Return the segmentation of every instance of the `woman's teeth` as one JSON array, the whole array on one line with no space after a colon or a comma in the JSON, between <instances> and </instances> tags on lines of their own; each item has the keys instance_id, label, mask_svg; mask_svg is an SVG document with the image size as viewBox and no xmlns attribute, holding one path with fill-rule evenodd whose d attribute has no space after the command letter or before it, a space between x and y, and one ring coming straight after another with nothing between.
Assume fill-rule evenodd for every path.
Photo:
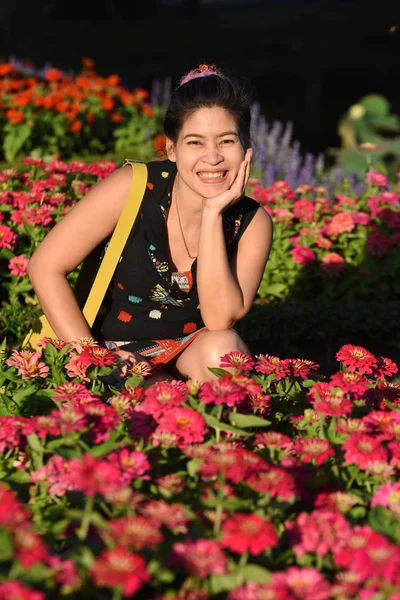
<instances>
[{"instance_id":1,"label":"woman's teeth","mask_svg":"<svg viewBox=\"0 0 400 600\"><path fill-rule=\"evenodd\" d=\"M225 171L221 172L212 172L206 173L208 172L203 172L198 174L199 176L200 177L204 179L216 179L224 177L225 173Z\"/></svg>"}]
</instances>

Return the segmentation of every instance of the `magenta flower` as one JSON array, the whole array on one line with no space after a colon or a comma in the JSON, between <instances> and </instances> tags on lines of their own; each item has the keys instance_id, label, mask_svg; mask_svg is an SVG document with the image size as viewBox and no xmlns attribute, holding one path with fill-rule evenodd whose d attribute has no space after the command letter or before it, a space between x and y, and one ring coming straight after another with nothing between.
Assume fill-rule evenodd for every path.
<instances>
[{"instance_id":1,"label":"magenta flower","mask_svg":"<svg viewBox=\"0 0 400 600\"><path fill-rule=\"evenodd\" d=\"M316 259L316 255L310 248L300 245L299 245L292 249L292 257L295 262L304 266L309 266L314 263Z\"/></svg>"},{"instance_id":2,"label":"magenta flower","mask_svg":"<svg viewBox=\"0 0 400 600\"><path fill-rule=\"evenodd\" d=\"M15 366L19 372L23 379L46 378L50 369L45 363L40 361L42 355L38 352L28 351L18 351L14 349L10 358L5 361L8 366Z\"/></svg>"},{"instance_id":3,"label":"magenta flower","mask_svg":"<svg viewBox=\"0 0 400 600\"><path fill-rule=\"evenodd\" d=\"M388 185L388 179L386 176L379 172L375 170L371 169L367 174L366 181L369 184L379 187L387 187Z\"/></svg>"},{"instance_id":4,"label":"magenta flower","mask_svg":"<svg viewBox=\"0 0 400 600\"><path fill-rule=\"evenodd\" d=\"M222 526L222 532L221 545L236 553L242 554L248 552L253 555L261 554L264 551L272 548L277 545L279 539L274 525L269 521L255 514L241 513L238 512L234 515L226 519Z\"/></svg>"},{"instance_id":5,"label":"magenta flower","mask_svg":"<svg viewBox=\"0 0 400 600\"><path fill-rule=\"evenodd\" d=\"M11 275L21 277L26 275L29 261L29 258L24 255L18 255L10 259L8 265Z\"/></svg>"},{"instance_id":6,"label":"magenta flower","mask_svg":"<svg viewBox=\"0 0 400 600\"><path fill-rule=\"evenodd\" d=\"M174 557L178 559L178 561L184 565L189 573L194 576L203 579L212 574L224 574L227 570L227 559L218 542L214 540L200 539L193 541L187 540L187 541L175 543L172 548Z\"/></svg>"}]
</instances>

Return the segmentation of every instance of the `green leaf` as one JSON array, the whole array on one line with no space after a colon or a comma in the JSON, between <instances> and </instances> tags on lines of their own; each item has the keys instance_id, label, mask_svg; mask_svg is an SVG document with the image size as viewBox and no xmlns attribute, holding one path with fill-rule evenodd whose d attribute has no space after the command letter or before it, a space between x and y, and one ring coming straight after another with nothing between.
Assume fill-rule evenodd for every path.
<instances>
[{"instance_id":1,"label":"green leaf","mask_svg":"<svg viewBox=\"0 0 400 600\"><path fill-rule=\"evenodd\" d=\"M10 162L21 152L25 143L31 135L31 130L30 126L25 123L20 123L22 124L12 126L8 133L4 136L3 141L3 148L6 160Z\"/></svg>"},{"instance_id":2,"label":"green leaf","mask_svg":"<svg viewBox=\"0 0 400 600\"><path fill-rule=\"evenodd\" d=\"M133 375L131 376L125 380L125 386L126 388L135 387L141 387L143 386L145 381L143 377L137 375Z\"/></svg>"},{"instance_id":3,"label":"green leaf","mask_svg":"<svg viewBox=\"0 0 400 600\"><path fill-rule=\"evenodd\" d=\"M120 434L117 432L112 432L108 440L103 443L93 446L89 451L90 454L97 457L100 457L106 454L115 449L119 447L119 440L117 443L117 439Z\"/></svg>"},{"instance_id":4,"label":"green leaf","mask_svg":"<svg viewBox=\"0 0 400 600\"><path fill-rule=\"evenodd\" d=\"M368 522L371 528L383 534L393 541L397 544L400 544L400 522L397 516L390 510L382 506L377 505L371 508L368 517Z\"/></svg>"},{"instance_id":5,"label":"green leaf","mask_svg":"<svg viewBox=\"0 0 400 600\"><path fill-rule=\"evenodd\" d=\"M249 436L254 435L242 429L228 425L219 421L213 416L208 414L203 414L207 424L211 427L217 430L230 432L233 433L244 436Z\"/></svg>"},{"instance_id":6,"label":"green leaf","mask_svg":"<svg viewBox=\"0 0 400 600\"><path fill-rule=\"evenodd\" d=\"M209 583L210 585L210 590L212 594L219 594L223 592L230 591L236 588L238 584L237 579L233 574L220 575L216 574L211 574Z\"/></svg>"},{"instance_id":7,"label":"green leaf","mask_svg":"<svg viewBox=\"0 0 400 600\"><path fill-rule=\"evenodd\" d=\"M34 395L37 389L37 387L36 386L32 384L26 388L21 389L16 392L13 396L13 398L14 402L18 404L18 405L26 398Z\"/></svg>"},{"instance_id":8,"label":"green leaf","mask_svg":"<svg viewBox=\"0 0 400 600\"><path fill-rule=\"evenodd\" d=\"M187 471L190 476L190 477L194 477L198 471L203 462L202 460L198 458L194 458L194 459L189 460L186 466L187 467Z\"/></svg>"},{"instance_id":9,"label":"green leaf","mask_svg":"<svg viewBox=\"0 0 400 600\"><path fill-rule=\"evenodd\" d=\"M240 428L253 427L265 427L271 424L271 422L255 415L249 415L238 413L229 413L229 419L232 425L242 427Z\"/></svg>"},{"instance_id":10,"label":"green leaf","mask_svg":"<svg viewBox=\"0 0 400 600\"><path fill-rule=\"evenodd\" d=\"M30 482L30 477L29 473L21 469L18 469L11 473L11 474L7 475L7 481L9 481L22 484L22 483L26 483Z\"/></svg>"},{"instance_id":11,"label":"green leaf","mask_svg":"<svg viewBox=\"0 0 400 600\"><path fill-rule=\"evenodd\" d=\"M230 374L227 370L220 368L212 367L208 367L208 370L215 375L220 378L227 374L230 375Z\"/></svg>"},{"instance_id":12,"label":"green leaf","mask_svg":"<svg viewBox=\"0 0 400 600\"><path fill-rule=\"evenodd\" d=\"M253 582L259 584L265 584L269 582L270 578L270 572L266 569L258 565L254 564L248 564L242 568L242 574L246 582Z\"/></svg>"},{"instance_id":13,"label":"green leaf","mask_svg":"<svg viewBox=\"0 0 400 600\"><path fill-rule=\"evenodd\" d=\"M44 449L40 442L39 437L34 433L27 435L27 438L28 444L32 450L36 452L43 453Z\"/></svg>"},{"instance_id":14,"label":"green leaf","mask_svg":"<svg viewBox=\"0 0 400 600\"><path fill-rule=\"evenodd\" d=\"M11 533L3 529L0 532L0 561L5 561L10 560L13 556L13 546L12 542Z\"/></svg>"}]
</instances>

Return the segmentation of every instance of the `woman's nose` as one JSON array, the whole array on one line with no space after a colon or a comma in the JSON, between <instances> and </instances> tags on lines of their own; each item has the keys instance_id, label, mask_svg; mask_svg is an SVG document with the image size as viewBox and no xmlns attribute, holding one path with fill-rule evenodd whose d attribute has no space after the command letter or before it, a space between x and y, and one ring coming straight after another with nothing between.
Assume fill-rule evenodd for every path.
<instances>
[{"instance_id":1,"label":"woman's nose","mask_svg":"<svg viewBox=\"0 0 400 600\"><path fill-rule=\"evenodd\" d=\"M215 165L222 161L224 159L222 155L218 150L218 146L207 147L205 154L204 160L211 165Z\"/></svg>"}]
</instances>

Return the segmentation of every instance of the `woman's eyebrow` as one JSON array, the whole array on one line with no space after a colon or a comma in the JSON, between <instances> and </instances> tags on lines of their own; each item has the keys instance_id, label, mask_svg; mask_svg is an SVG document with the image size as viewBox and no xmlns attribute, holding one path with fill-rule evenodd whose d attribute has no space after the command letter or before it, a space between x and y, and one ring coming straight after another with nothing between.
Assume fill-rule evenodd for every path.
<instances>
[{"instance_id":1,"label":"woman's eyebrow","mask_svg":"<svg viewBox=\"0 0 400 600\"><path fill-rule=\"evenodd\" d=\"M237 132L233 131L228 131L217 135L217 137L222 137L228 135L235 135L237 138L238 136ZM183 139L185 139L188 137L195 137L204 139L206 137L202 135L194 133L189 133L185 135Z\"/></svg>"}]
</instances>

